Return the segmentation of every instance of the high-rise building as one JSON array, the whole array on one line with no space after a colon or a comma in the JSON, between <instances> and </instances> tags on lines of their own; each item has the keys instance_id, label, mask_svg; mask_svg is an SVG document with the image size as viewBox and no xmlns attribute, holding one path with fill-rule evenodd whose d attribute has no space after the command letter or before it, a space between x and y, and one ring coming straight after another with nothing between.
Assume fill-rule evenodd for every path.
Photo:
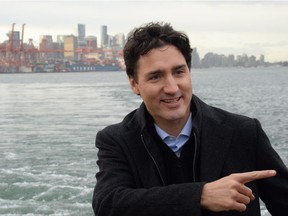
<instances>
[{"instance_id":1,"label":"high-rise building","mask_svg":"<svg viewBox=\"0 0 288 216\"><path fill-rule=\"evenodd\" d=\"M114 41L113 45L117 47L123 47L125 43L125 35L123 33L119 33L114 36Z\"/></svg>"},{"instance_id":2,"label":"high-rise building","mask_svg":"<svg viewBox=\"0 0 288 216\"><path fill-rule=\"evenodd\" d=\"M86 34L86 29L85 24L78 24L77 29L77 30L78 46L81 47L85 46L86 44L85 40Z\"/></svg>"},{"instance_id":3,"label":"high-rise building","mask_svg":"<svg viewBox=\"0 0 288 216\"><path fill-rule=\"evenodd\" d=\"M259 59L259 63L260 65L264 65L265 63L265 56L262 54L261 54Z\"/></svg>"},{"instance_id":4,"label":"high-rise building","mask_svg":"<svg viewBox=\"0 0 288 216\"><path fill-rule=\"evenodd\" d=\"M108 46L108 40L107 27L106 25L102 25L101 28L101 47L103 48Z\"/></svg>"},{"instance_id":5,"label":"high-rise building","mask_svg":"<svg viewBox=\"0 0 288 216\"><path fill-rule=\"evenodd\" d=\"M75 36L71 35L70 36L66 36L64 39L64 50L68 51L64 53L64 57L67 59L72 60L77 60L77 56L75 52L74 52L77 48L78 47L77 44L77 38Z\"/></svg>"},{"instance_id":6,"label":"high-rise building","mask_svg":"<svg viewBox=\"0 0 288 216\"><path fill-rule=\"evenodd\" d=\"M40 35L39 38L39 46L40 50L54 49L53 48L53 39L51 35Z\"/></svg>"},{"instance_id":7,"label":"high-rise building","mask_svg":"<svg viewBox=\"0 0 288 216\"><path fill-rule=\"evenodd\" d=\"M12 35L12 31L9 31L6 35L9 37L10 41L11 43L12 41L12 46L14 46L9 48L16 49L14 48L19 48L20 44L20 32L18 31L14 31L13 34L13 38Z\"/></svg>"},{"instance_id":8,"label":"high-rise building","mask_svg":"<svg viewBox=\"0 0 288 216\"><path fill-rule=\"evenodd\" d=\"M192 55L192 60L191 64L193 68L199 68L200 66L200 59L199 55L197 51L197 48L193 48Z\"/></svg>"},{"instance_id":9,"label":"high-rise building","mask_svg":"<svg viewBox=\"0 0 288 216\"><path fill-rule=\"evenodd\" d=\"M228 57L228 66L231 67L235 66L235 56L233 54L229 54Z\"/></svg>"},{"instance_id":10,"label":"high-rise building","mask_svg":"<svg viewBox=\"0 0 288 216\"><path fill-rule=\"evenodd\" d=\"M64 45L64 40L66 36L70 36L68 35L57 35L57 39L56 37L57 41L55 42L59 43L63 43Z\"/></svg>"},{"instance_id":11,"label":"high-rise building","mask_svg":"<svg viewBox=\"0 0 288 216\"><path fill-rule=\"evenodd\" d=\"M87 47L88 47L92 49L97 49L97 37L95 36L88 36L86 37L86 41Z\"/></svg>"},{"instance_id":12,"label":"high-rise building","mask_svg":"<svg viewBox=\"0 0 288 216\"><path fill-rule=\"evenodd\" d=\"M40 35L39 38L39 50L43 52L42 54L41 52L41 58L45 59L46 58L52 58L56 56L55 53L49 52L49 50L53 50L54 48L52 35Z\"/></svg>"},{"instance_id":13,"label":"high-rise building","mask_svg":"<svg viewBox=\"0 0 288 216\"><path fill-rule=\"evenodd\" d=\"M67 35L57 35L57 39L56 43L54 43L55 48L53 49L60 50L64 50L64 40L66 36L69 36ZM64 58L64 52L60 52L58 53L57 54L57 58Z\"/></svg>"}]
</instances>

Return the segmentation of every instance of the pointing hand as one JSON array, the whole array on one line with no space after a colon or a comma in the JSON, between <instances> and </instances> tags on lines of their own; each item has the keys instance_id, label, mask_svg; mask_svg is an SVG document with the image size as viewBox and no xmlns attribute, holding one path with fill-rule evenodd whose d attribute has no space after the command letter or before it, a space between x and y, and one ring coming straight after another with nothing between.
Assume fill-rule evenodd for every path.
<instances>
[{"instance_id":1,"label":"pointing hand","mask_svg":"<svg viewBox=\"0 0 288 216\"><path fill-rule=\"evenodd\" d=\"M262 171L256 171L241 173L232 174L213 182L207 183L204 185L201 198L201 206L206 209L216 212L223 211L236 210L242 212L246 210L247 206L251 201L255 199L251 189L244 185L247 183L255 180L268 178L272 177L276 175L276 170L264 170Z\"/></svg>"}]
</instances>

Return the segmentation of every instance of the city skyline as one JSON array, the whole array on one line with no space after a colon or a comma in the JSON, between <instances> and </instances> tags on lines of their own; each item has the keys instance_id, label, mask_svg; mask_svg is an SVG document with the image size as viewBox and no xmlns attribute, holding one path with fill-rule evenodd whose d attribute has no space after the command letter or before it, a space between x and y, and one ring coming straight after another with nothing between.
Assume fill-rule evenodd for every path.
<instances>
[{"instance_id":1,"label":"city skyline","mask_svg":"<svg viewBox=\"0 0 288 216\"><path fill-rule=\"evenodd\" d=\"M166 1L162 0L154 1L151 8L151 1L123 1L119 0L109 1L67 1L63 0L57 1L47 1L30 0L6 1L0 0L2 11L0 29L0 43L9 38L5 34L12 29L12 23L16 23L15 27L15 31L21 31L22 24L26 24L25 29L24 42L31 38L38 43L40 35L52 35L54 40L56 40L56 35L67 34L75 34L75 29L78 23L86 24L86 36L93 35L97 36L98 44L101 40L100 31L101 26L107 25L109 35L114 35L118 33L123 33L126 35L133 28L147 22L154 21L162 21L169 22L176 29L186 32L190 38L192 47L197 47L202 58L205 53L212 52L227 55L231 54L240 55L244 53L256 56L265 55L265 59L270 62L281 61L287 61L288 57L288 26L285 24L288 19L288 1L217 1Z\"/></svg>"}]
</instances>

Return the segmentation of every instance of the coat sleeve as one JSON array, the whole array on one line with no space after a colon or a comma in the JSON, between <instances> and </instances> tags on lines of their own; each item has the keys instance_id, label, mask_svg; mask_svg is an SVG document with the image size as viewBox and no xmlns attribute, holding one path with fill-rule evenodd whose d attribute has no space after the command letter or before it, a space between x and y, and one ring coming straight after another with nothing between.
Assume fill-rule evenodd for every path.
<instances>
[{"instance_id":1,"label":"coat sleeve","mask_svg":"<svg viewBox=\"0 0 288 216\"><path fill-rule=\"evenodd\" d=\"M132 172L131 167L126 155L121 147L119 138L115 139L115 131L104 130L97 133L96 140L96 146L98 149L98 158L97 163L99 167L99 171L96 175L97 182L94 191L92 204L95 215L100 216L158 216L162 215L169 216L200 216L201 214L200 199L204 183L189 183L165 186L158 186L147 188L139 187Z\"/></svg>"},{"instance_id":2,"label":"coat sleeve","mask_svg":"<svg viewBox=\"0 0 288 216\"><path fill-rule=\"evenodd\" d=\"M259 193L260 197L266 205L267 208L272 215L287 215L288 209L288 170L278 154L271 145L269 140L267 136L263 130L258 120L256 120L257 128L257 134L258 138L257 149L258 166L259 170L270 169L274 169L277 171L277 175L275 177L259 181Z\"/></svg>"}]
</instances>

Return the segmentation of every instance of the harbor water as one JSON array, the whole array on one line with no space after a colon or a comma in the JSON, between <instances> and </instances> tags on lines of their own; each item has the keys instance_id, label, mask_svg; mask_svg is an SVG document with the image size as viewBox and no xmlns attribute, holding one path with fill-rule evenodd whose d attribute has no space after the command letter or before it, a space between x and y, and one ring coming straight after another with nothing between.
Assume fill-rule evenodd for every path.
<instances>
[{"instance_id":1,"label":"harbor water","mask_svg":"<svg viewBox=\"0 0 288 216\"><path fill-rule=\"evenodd\" d=\"M25 215L34 216L50 215L55 216L69 215L76 216L89 216L93 215L91 204L93 189L96 181L95 174L98 169L96 165L97 151L94 145L96 133L107 125L121 121L124 116L133 109L138 107L141 101L139 97L133 94L130 89L125 72L81 72L77 73L24 73L0 74L0 215L11 216ZM207 103L230 111L259 119L272 144L283 159L284 163L288 166L288 97L288 67L269 67L265 68L234 68L192 69L193 92ZM262 216L270 215L262 204Z\"/></svg>"}]
</instances>

